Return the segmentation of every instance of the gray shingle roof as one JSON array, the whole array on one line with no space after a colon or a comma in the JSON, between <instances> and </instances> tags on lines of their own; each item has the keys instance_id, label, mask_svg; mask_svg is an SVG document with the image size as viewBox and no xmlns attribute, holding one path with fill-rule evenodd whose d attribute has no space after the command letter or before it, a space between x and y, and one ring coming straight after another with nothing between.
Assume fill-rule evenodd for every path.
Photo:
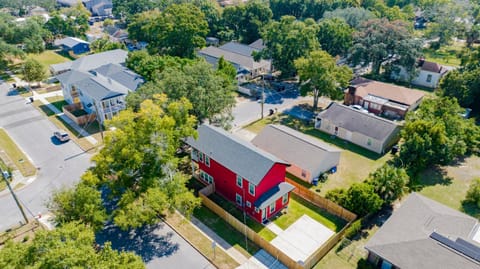
<instances>
[{"instance_id":1,"label":"gray shingle roof","mask_svg":"<svg viewBox=\"0 0 480 269\"><path fill-rule=\"evenodd\" d=\"M94 100L99 101L108 99L114 97L127 94L128 90L120 85L116 85L112 82L109 82L97 77L92 77L73 83L73 84L84 93L93 98Z\"/></svg>"},{"instance_id":2,"label":"gray shingle roof","mask_svg":"<svg viewBox=\"0 0 480 269\"><path fill-rule=\"evenodd\" d=\"M263 40L264 39L257 39L256 41L252 42L249 46L260 51L261 49L262 51L265 47Z\"/></svg>"},{"instance_id":3,"label":"gray shingle roof","mask_svg":"<svg viewBox=\"0 0 480 269\"><path fill-rule=\"evenodd\" d=\"M261 60L258 62L255 61L252 56L248 56L226 50L212 46L208 47L203 49L197 53L201 56L209 56L217 59L217 61L223 56L225 60L237 65L241 66L246 69L251 70L256 69L262 66L268 65L268 60Z\"/></svg>"},{"instance_id":4,"label":"gray shingle roof","mask_svg":"<svg viewBox=\"0 0 480 269\"><path fill-rule=\"evenodd\" d=\"M198 127L198 140L191 137L186 139L186 143L202 152L231 171L241 176L250 182L257 186L261 182L264 177L276 163L288 165L289 164L247 142L220 128L205 124Z\"/></svg>"},{"instance_id":5,"label":"gray shingle roof","mask_svg":"<svg viewBox=\"0 0 480 269\"><path fill-rule=\"evenodd\" d=\"M79 81L86 79L90 77L90 74L83 72L75 70L70 70L72 71L65 72L56 76L60 83L68 85L68 84L72 84Z\"/></svg>"},{"instance_id":6,"label":"gray shingle roof","mask_svg":"<svg viewBox=\"0 0 480 269\"><path fill-rule=\"evenodd\" d=\"M55 73L67 70L73 70L88 71L109 63L120 64L124 64L126 59L128 55L127 51L119 49L88 55L80 58L74 61L51 65L50 67Z\"/></svg>"},{"instance_id":7,"label":"gray shingle roof","mask_svg":"<svg viewBox=\"0 0 480 269\"><path fill-rule=\"evenodd\" d=\"M414 268L432 269L445 268L460 268L465 269L476 268L480 268L480 264L474 261L431 238L430 235L435 232L454 240L457 238L462 238L476 245L480 246L472 241L473 234L478 228L478 220L441 204L416 193L412 193L374 235L366 245L365 248L385 259L391 263L403 269Z\"/></svg>"},{"instance_id":8,"label":"gray shingle roof","mask_svg":"<svg viewBox=\"0 0 480 269\"><path fill-rule=\"evenodd\" d=\"M252 141L253 144L262 149L290 163L295 164L309 171L314 171L320 168L323 172L328 170L338 164L341 150L326 143L320 140L297 131L285 126L279 125L267 125Z\"/></svg>"},{"instance_id":9,"label":"gray shingle roof","mask_svg":"<svg viewBox=\"0 0 480 269\"><path fill-rule=\"evenodd\" d=\"M246 45L236 42L229 42L219 47L220 49L243 55L246 56L252 56L252 53L255 51L260 51L250 46Z\"/></svg>"},{"instance_id":10,"label":"gray shingle roof","mask_svg":"<svg viewBox=\"0 0 480 269\"><path fill-rule=\"evenodd\" d=\"M322 119L327 119L332 122L337 126L353 132L357 132L380 141L385 141L399 126L393 122L368 113L365 113L347 106L336 103L332 103L325 111L320 112L318 116Z\"/></svg>"},{"instance_id":11,"label":"gray shingle roof","mask_svg":"<svg viewBox=\"0 0 480 269\"><path fill-rule=\"evenodd\" d=\"M107 64L102 66L91 71L91 72L95 72L111 79L121 84L129 89L129 90L134 91L144 82L143 78L139 75L133 72L127 68L117 64Z\"/></svg>"}]
</instances>

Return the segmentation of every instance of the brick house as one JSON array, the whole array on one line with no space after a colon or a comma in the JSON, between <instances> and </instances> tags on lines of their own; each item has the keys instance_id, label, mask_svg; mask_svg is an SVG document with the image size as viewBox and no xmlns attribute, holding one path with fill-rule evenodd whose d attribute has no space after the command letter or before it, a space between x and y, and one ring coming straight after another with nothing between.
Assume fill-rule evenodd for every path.
<instances>
[{"instance_id":1,"label":"brick house","mask_svg":"<svg viewBox=\"0 0 480 269\"><path fill-rule=\"evenodd\" d=\"M359 105L366 109L370 112L379 115L383 115L390 118L404 118L406 113L417 108L424 97L425 93L421 91L386 83L371 80L359 77L353 80L345 92L344 103L346 105Z\"/></svg>"},{"instance_id":2,"label":"brick house","mask_svg":"<svg viewBox=\"0 0 480 269\"><path fill-rule=\"evenodd\" d=\"M231 201L241 208L256 221L263 222L275 215L288 205L291 191L295 188L285 181L286 169L289 164L243 140L219 128L204 124L198 127L198 140L191 137L186 139L186 143L191 146L192 171L195 177L206 184L214 184L216 193Z\"/></svg>"}]
</instances>

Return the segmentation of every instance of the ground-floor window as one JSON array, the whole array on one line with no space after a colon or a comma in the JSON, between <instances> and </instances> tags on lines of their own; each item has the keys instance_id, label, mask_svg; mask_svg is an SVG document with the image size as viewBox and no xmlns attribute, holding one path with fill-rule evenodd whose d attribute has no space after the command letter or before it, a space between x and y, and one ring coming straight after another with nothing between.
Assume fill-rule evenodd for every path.
<instances>
[{"instance_id":1,"label":"ground-floor window","mask_svg":"<svg viewBox=\"0 0 480 269\"><path fill-rule=\"evenodd\" d=\"M242 200L242 196L237 193L236 196L236 203L239 205L243 205Z\"/></svg>"},{"instance_id":2,"label":"ground-floor window","mask_svg":"<svg viewBox=\"0 0 480 269\"><path fill-rule=\"evenodd\" d=\"M251 208L251 202L250 201L246 201L246 206L249 208Z\"/></svg>"},{"instance_id":3,"label":"ground-floor window","mask_svg":"<svg viewBox=\"0 0 480 269\"><path fill-rule=\"evenodd\" d=\"M288 201L288 193L284 195L283 194L282 200L282 204L285 205Z\"/></svg>"},{"instance_id":4,"label":"ground-floor window","mask_svg":"<svg viewBox=\"0 0 480 269\"><path fill-rule=\"evenodd\" d=\"M270 206L270 213L273 213L275 210L275 202L273 202Z\"/></svg>"}]
</instances>

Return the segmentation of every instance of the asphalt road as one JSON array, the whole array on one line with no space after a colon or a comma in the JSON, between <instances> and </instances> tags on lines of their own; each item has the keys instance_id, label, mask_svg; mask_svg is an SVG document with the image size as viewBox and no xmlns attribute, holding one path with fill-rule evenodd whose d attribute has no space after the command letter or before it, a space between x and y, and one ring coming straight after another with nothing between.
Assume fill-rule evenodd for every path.
<instances>
[{"instance_id":1,"label":"asphalt road","mask_svg":"<svg viewBox=\"0 0 480 269\"><path fill-rule=\"evenodd\" d=\"M48 210L45 205L54 189L73 185L90 165L90 155L84 152L72 141L62 144L52 138L53 132L57 130L56 126L30 104L21 96L12 94L7 83L0 83L0 125L26 154L37 169L36 179L30 184L16 192L19 198L23 202L29 217ZM0 232L11 226L19 223L23 219L11 196L7 193L0 197Z\"/></svg>"},{"instance_id":2,"label":"asphalt road","mask_svg":"<svg viewBox=\"0 0 480 269\"><path fill-rule=\"evenodd\" d=\"M62 144L58 143L53 137L53 132L58 128L23 98L17 95L11 95L8 85L0 82L0 127L6 130L9 135L26 154L38 170L34 182L15 192L25 206L29 217L47 211L46 204L53 190L66 186L70 186L77 182L86 169L91 165L90 159L91 155L84 152L72 141ZM113 248L133 251L142 257L148 268L174 268L178 269L197 268L214 268L214 266L168 226L163 224L159 224L151 227L145 227L134 232L123 232L109 226L97 238L100 243L111 240ZM0 232L23 220L22 216L10 194L0 195Z\"/></svg>"},{"instance_id":3,"label":"asphalt road","mask_svg":"<svg viewBox=\"0 0 480 269\"><path fill-rule=\"evenodd\" d=\"M106 241L110 241L114 249L129 251L133 251L142 258L148 268L152 269L161 268L189 269L193 268L204 269L211 269L215 268L211 263L182 238L177 234L167 225L163 223L160 223L155 225L147 226L131 231L123 231L113 226L109 226L101 232L96 235L97 242L101 244Z\"/></svg>"}]
</instances>

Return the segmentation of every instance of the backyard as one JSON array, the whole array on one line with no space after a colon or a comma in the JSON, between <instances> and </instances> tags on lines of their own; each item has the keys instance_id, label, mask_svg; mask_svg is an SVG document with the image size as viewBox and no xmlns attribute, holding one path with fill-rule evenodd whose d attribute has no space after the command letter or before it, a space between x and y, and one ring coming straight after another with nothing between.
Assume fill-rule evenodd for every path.
<instances>
[{"instance_id":1,"label":"backyard","mask_svg":"<svg viewBox=\"0 0 480 269\"><path fill-rule=\"evenodd\" d=\"M340 160L336 173L330 174L325 182L320 182L317 187L306 183L305 186L324 195L330 190L337 188L347 188L356 182L361 182L367 178L370 173L374 171L393 157L388 153L382 156L353 144L337 138L333 138L329 135L317 130L311 125L307 125L303 122L295 119L289 116L281 115L262 119L244 128L249 131L257 134L268 124L281 124L285 125L309 135L313 136L323 141L342 149Z\"/></svg>"},{"instance_id":2,"label":"backyard","mask_svg":"<svg viewBox=\"0 0 480 269\"><path fill-rule=\"evenodd\" d=\"M28 54L27 58L35 59L36 60L41 63L46 67L51 66L49 65L56 64L66 62L72 60L59 54L56 51L52 50L46 50L39 54Z\"/></svg>"},{"instance_id":3,"label":"backyard","mask_svg":"<svg viewBox=\"0 0 480 269\"><path fill-rule=\"evenodd\" d=\"M429 48L424 48L423 51L426 60L438 63L442 65L453 66L459 66L461 61L459 55L461 51L465 46L465 43L455 42L450 45L442 47L438 50L434 50Z\"/></svg>"}]
</instances>

